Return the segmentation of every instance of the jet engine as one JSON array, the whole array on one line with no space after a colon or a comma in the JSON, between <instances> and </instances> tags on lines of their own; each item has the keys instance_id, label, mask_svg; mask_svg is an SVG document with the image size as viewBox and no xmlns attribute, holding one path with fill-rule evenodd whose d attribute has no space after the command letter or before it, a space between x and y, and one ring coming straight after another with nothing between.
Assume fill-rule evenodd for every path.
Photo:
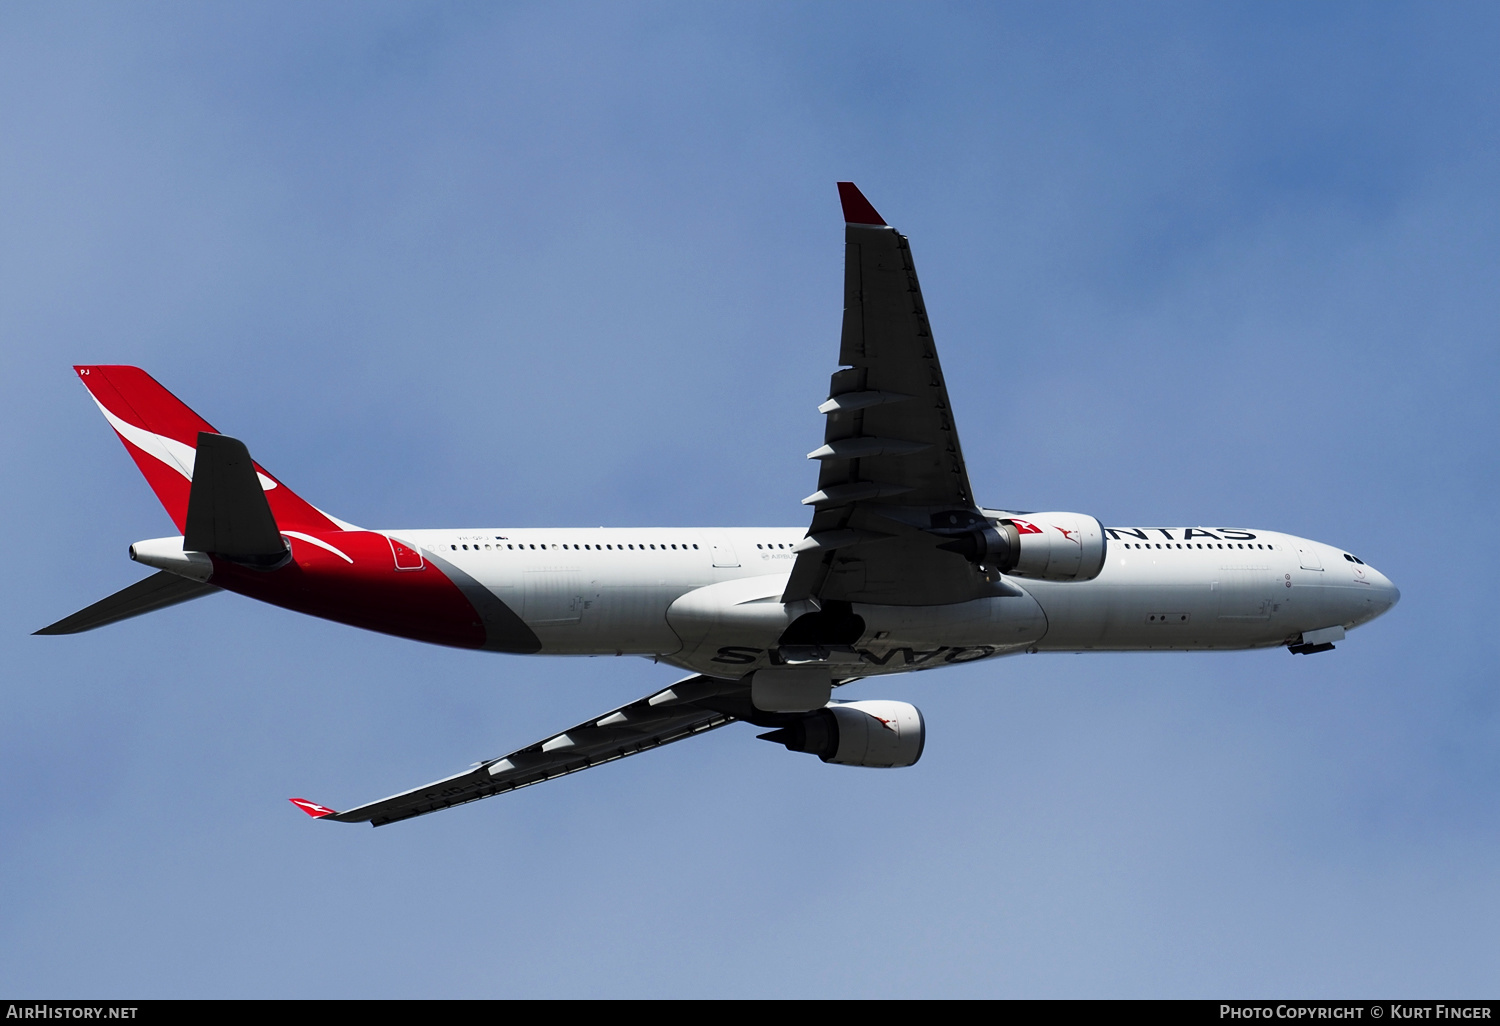
<instances>
[{"instance_id":1,"label":"jet engine","mask_svg":"<svg viewBox=\"0 0 1500 1026\"><path fill-rule=\"evenodd\" d=\"M1104 565L1106 550L1104 530L1098 520L1088 515L1063 512L1044 512L1024 514L999 514L995 519L982 521L957 529L943 526L941 517L935 518L934 532L952 539L938 547L959 554L982 567L1019 577L1058 581L1088 581L1098 576Z\"/></svg>"},{"instance_id":2,"label":"jet engine","mask_svg":"<svg viewBox=\"0 0 1500 1026\"><path fill-rule=\"evenodd\" d=\"M846 702L834 702L779 729L760 735L761 739L783 744L788 750L816 754L826 763L882 768L908 767L919 760L925 744L925 728L920 710L908 703L886 700L865 700Z\"/></svg>"}]
</instances>

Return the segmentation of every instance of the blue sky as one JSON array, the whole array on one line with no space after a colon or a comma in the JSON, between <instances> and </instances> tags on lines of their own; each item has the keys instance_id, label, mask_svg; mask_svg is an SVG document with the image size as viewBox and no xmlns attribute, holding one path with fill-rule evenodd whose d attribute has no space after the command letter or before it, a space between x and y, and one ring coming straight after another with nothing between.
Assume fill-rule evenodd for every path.
<instances>
[{"instance_id":1,"label":"blue sky","mask_svg":"<svg viewBox=\"0 0 1500 1026\"><path fill-rule=\"evenodd\" d=\"M1493 5L1350 4L591 4L11 5L0 11L0 417L9 567L0 596L0 991L39 996L1493 996L1500 981L1500 716L1496 696L1497 315L1500 13ZM68 368L74 362L139 363L314 503L371 527L801 524L841 311L840 179L852 179L912 242L977 491L991 505L1088 511L1109 523L1231 523L1292 531L1358 552L1403 588L1399 607L1328 654L1043 655L857 685L860 695L916 701L931 731L922 763L899 773L834 768L756 741L743 727L501 798L378 831L309 822L286 796L350 805L450 773L659 687L673 672L640 659L529 659L449 651L360 632L221 595L75 638L33 638L29 632L143 576L124 550L171 525Z\"/></svg>"}]
</instances>

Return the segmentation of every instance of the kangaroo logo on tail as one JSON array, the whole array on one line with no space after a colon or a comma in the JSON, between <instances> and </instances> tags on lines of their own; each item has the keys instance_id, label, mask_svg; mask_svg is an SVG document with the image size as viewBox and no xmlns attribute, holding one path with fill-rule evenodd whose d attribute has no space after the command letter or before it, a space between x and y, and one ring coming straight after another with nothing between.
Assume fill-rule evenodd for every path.
<instances>
[{"instance_id":1,"label":"kangaroo logo on tail","mask_svg":"<svg viewBox=\"0 0 1500 1026\"><path fill-rule=\"evenodd\" d=\"M188 504L196 462L199 434L221 434L146 372L138 367L115 365L76 366L75 370L181 533L186 533ZM352 527L326 515L288 489L256 463L253 467L277 523L282 529L318 532L343 530Z\"/></svg>"}]
</instances>

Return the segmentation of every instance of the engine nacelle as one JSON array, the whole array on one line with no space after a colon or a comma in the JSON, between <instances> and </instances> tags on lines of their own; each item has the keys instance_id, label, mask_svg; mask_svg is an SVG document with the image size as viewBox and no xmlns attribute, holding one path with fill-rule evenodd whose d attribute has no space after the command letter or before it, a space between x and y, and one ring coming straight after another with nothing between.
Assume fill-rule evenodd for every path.
<instances>
[{"instance_id":1,"label":"engine nacelle","mask_svg":"<svg viewBox=\"0 0 1500 1026\"><path fill-rule=\"evenodd\" d=\"M1018 557L1009 574L1054 581L1087 581L1096 578L1103 569L1106 556L1106 540L1102 524L1092 516L1065 512L1045 512L1004 518L1000 524L1014 532Z\"/></svg>"},{"instance_id":2,"label":"engine nacelle","mask_svg":"<svg viewBox=\"0 0 1500 1026\"><path fill-rule=\"evenodd\" d=\"M910 767L920 759L925 743L925 725L920 711L909 703L886 700L864 700L848 702L831 702L825 707L784 727L758 737L783 744L788 750L818 755L823 762L878 768Z\"/></svg>"},{"instance_id":3,"label":"engine nacelle","mask_svg":"<svg viewBox=\"0 0 1500 1026\"><path fill-rule=\"evenodd\" d=\"M940 548L959 553L980 566L1019 577L1058 581L1088 581L1098 576L1104 565L1107 550L1104 530L1098 520L1088 515L1063 512L1044 512L1019 515L1001 514L994 520L964 530Z\"/></svg>"}]
</instances>

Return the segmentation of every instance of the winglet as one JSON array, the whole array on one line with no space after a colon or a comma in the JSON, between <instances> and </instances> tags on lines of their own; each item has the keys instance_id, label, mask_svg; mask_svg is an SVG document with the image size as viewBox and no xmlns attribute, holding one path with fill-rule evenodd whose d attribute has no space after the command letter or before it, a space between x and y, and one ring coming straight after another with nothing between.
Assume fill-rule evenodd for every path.
<instances>
[{"instance_id":1,"label":"winglet","mask_svg":"<svg viewBox=\"0 0 1500 1026\"><path fill-rule=\"evenodd\" d=\"M290 798L289 801L308 815L316 819L331 815L337 815L336 810L327 807L302 798Z\"/></svg>"},{"instance_id":2,"label":"winglet","mask_svg":"<svg viewBox=\"0 0 1500 1026\"><path fill-rule=\"evenodd\" d=\"M846 223L863 225L886 226L886 223L853 182L839 182L837 183Z\"/></svg>"}]
</instances>

